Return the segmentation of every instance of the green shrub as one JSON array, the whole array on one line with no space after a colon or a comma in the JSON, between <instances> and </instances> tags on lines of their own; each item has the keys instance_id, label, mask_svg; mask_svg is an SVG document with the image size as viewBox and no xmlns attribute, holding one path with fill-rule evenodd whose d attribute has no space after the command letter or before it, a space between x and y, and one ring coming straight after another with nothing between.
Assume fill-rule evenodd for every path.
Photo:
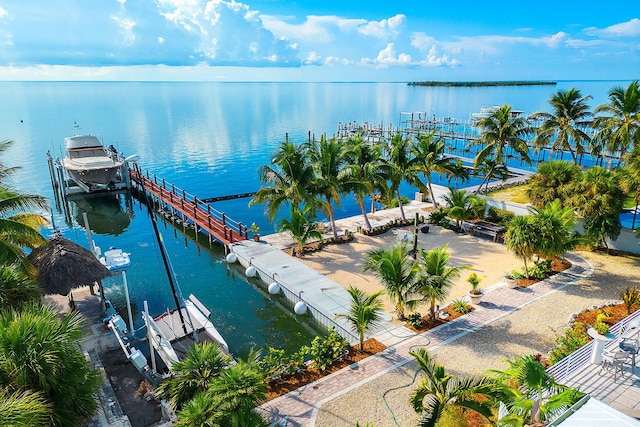
<instances>
[{"instance_id":1,"label":"green shrub","mask_svg":"<svg viewBox=\"0 0 640 427\"><path fill-rule=\"evenodd\" d=\"M592 327L601 335L605 335L609 333L609 326L608 324L604 322L609 316L606 312L602 312L597 315L596 320Z\"/></svg>"},{"instance_id":2,"label":"green shrub","mask_svg":"<svg viewBox=\"0 0 640 427\"><path fill-rule=\"evenodd\" d=\"M280 374L282 372L285 361L285 351L282 349L276 349L272 347L268 347L268 353L260 360L259 365L262 372L264 376L267 381L276 375Z\"/></svg>"},{"instance_id":3,"label":"green shrub","mask_svg":"<svg viewBox=\"0 0 640 427\"><path fill-rule=\"evenodd\" d=\"M466 314L470 312L471 311L471 307L463 300L460 299L453 301L449 306L450 309L455 312L461 314Z\"/></svg>"},{"instance_id":4,"label":"green shrub","mask_svg":"<svg viewBox=\"0 0 640 427\"><path fill-rule=\"evenodd\" d=\"M551 260L538 260L534 262L533 268L529 269L530 278L532 277L538 279L544 279L550 276L553 272L551 265Z\"/></svg>"},{"instance_id":5,"label":"green shrub","mask_svg":"<svg viewBox=\"0 0 640 427\"><path fill-rule=\"evenodd\" d=\"M325 370L339 357L346 351L348 351L349 343L333 329L332 329L328 335L324 337L315 337L311 344L309 352L316 368L321 371Z\"/></svg>"},{"instance_id":6,"label":"green shrub","mask_svg":"<svg viewBox=\"0 0 640 427\"><path fill-rule=\"evenodd\" d=\"M515 213L504 209L500 209L495 207L490 207L488 211L486 219L490 222L497 223L501 225L505 225L511 221L515 217Z\"/></svg>"},{"instance_id":7,"label":"green shrub","mask_svg":"<svg viewBox=\"0 0 640 427\"><path fill-rule=\"evenodd\" d=\"M563 334L556 337L556 346L549 354L549 363L554 364L575 351L590 341L590 339L586 331L587 327L584 323L576 322L573 327L573 328L565 330Z\"/></svg>"},{"instance_id":8,"label":"green shrub","mask_svg":"<svg viewBox=\"0 0 640 427\"><path fill-rule=\"evenodd\" d=\"M625 291L624 291L619 294L626 308L627 314L631 314L635 305L636 308L640 306L640 293L636 285L632 288L628 285Z\"/></svg>"},{"instance_id":9,"label":"green shrub","mask_svg":"<svg viewBox=\"0 0 640 427\"><path fill-rule=\"evenodd\" d=\"M449 221L447 217L447 210L443 208L439 208L432 212L429 217L429 223L444 227L449 227Z\"/></svg>"},{"instance_id":10,"label":"green shrub","mask_svg":"<svg viewBox=\"0 0 640 427\"><path fill-rule=\"evenodd\" d=\"M421 320L422 315L418 312L413 312L415 313L412 313L406 317L407 323L416 329L420 327L422 323L422 318Z\"/></svg>"}]
</instances>

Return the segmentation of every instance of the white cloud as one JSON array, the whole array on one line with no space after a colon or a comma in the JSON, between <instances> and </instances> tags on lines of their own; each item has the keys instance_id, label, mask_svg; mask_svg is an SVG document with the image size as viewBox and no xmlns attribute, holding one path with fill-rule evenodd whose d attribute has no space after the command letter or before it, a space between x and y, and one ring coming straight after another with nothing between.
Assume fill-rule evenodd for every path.
<instances>
[{"instance_id":1,"label":"white cloud","mask_svg":"<svg viewBox=\"0 0 640 427\"><path fill-rule=\"evenodd\" d=\"M328 43L334 41L341 34L346 34L356 32L358 28L367 24L367 21L363 19L349 19L331 15L323 16L310 15L306 17L305 21L300 24L291 24L288 22L293 17L279 17L268 15L260 15L265 28L277 35L292 39L311 41L323 43Z\"/></svg>"},{"instance_id":2,"label":"white cloud","mask_svg":"<svg viewBox=\"0 0 640 427\"><path fill-rule=\"evenodd\" d=\"M134 44L136 37L134 30L136 24L133 20L125 18L123 19L116 16L110 17L117 23L121 30L122 38L123 36L123 42L126 46L130 46Z\"/></svg>"},{"instance_id":3,"label":"white cloud","mask_svg":"<svg viewBox=\"0 0 640 427\"><path fill-rule=\"evenodd\" d=\"M322 57L315 52L316 51L311 51L307 56L302 62L305 65L322 65L323 61Z\"/></svg>"},{"instance_id":4,"label":"white cloud","mask_svg":"<svg viewBox=\"0 0 640 427\"><path fill-rule=\"evenodd\" d=\"M454 58L454 59L450 58L447 54L440 54L437 48L434 44L429 51L427 58L427 64L430 66L451 66L451 67L460 65L460 61Z\"/></svg>"},{"instance_id":5,"label":"white cloud","mask_svg":"<svg viewBox=\"0 0 640 427\"><path fill-rule=\"evenodd\" d=\"M634 37L640 35L640 19L634 18L628 21L616 24L600 29L593 27L589 27L584 30L586 34L594 36L613 37Z\"/></svg>"},{"instance_id":6,"label":"white cloud","mask_svg":"<svg viewBox=\"0 0 640 427\"><path fill-rule=\"evenodd\" d=\"M0 6L0 18L4 18L8 16L8 14L7 10Z\"/></svg>"},{"instance_id":7,"label":"white cloud","mask_svg":"<svg viewBox=\"0 0 640 427\"><path fill-rule=\"evenodd\" d=\"M393 17L379 21L370 21L365 24L358 27L358 32L366 36L376 37L381 39L393 37L397 35L399 28L403 26L406 20L406 16L402 14L398 14Z\"/></svg>"}]
</instances>

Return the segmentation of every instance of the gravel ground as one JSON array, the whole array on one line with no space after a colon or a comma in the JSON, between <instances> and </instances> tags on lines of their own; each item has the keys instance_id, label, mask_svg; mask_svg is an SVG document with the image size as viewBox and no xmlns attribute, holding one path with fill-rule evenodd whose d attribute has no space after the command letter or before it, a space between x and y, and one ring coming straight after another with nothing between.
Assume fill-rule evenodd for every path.
<instances>
[{"instance_id":1,"label":"gravel ground","mask_svg":"<svg viewBox=\"0 0 640 427\"><path fill-rule=\"evenodd\" d=\"M505 360L521 354L546 353L554 346L556 331L561 332L572 314L601 303L620 299L618 294L628 285L640 287L640 257L610 256L588 252L580 252L595 268L594 275L564 289L532 303L506 317L431 352L450 374L480 374L489 369L503 369L507 367ZM364 384L360 387L328 402L319 410L315 425L319 427L354 427L357 420L362 424L369 422L377 427L397 425L403 427L416 426L418 418L410 406L408 399L417 382L413 381L418 366L413 361L403 366ZM395 416L396 424L387 403Z\"/></svg>"}]
</instances>

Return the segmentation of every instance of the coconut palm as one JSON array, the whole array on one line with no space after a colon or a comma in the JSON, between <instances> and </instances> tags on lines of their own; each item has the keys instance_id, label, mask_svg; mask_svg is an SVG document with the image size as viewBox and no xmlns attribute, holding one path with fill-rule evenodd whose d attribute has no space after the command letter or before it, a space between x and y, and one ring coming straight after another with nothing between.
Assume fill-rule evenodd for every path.
<instances>
[{"instance_id":1,"label":"coconut palm","mask_svg":"<svg viewBox=\"0 0 640 427\"><path fill-rule=\"evenodd\" d=\"M528 215L526 216L516 216L507 226L504 242L508 250L512 251L516 257L523 260L526 277L529 277L528 270L528 261L532 258L540 244L540 232L534 221L532 216Z\"/></svg>"},{"instance_id":2,"label":"coconut palm","mask_svg":"<svg viewBox=\"0 0 640 427\"><path fill-rule=\"evenodd\" d=\"M530 180L530 184L527 190L527 196L530 200L533 206L541 207L558 198L562 203L567 197L567 193L568 185L576 179L581 173L580 166L564 161L556 161L558 160L540 163L537 172Z\"/></svg>"},{"instance_id":3,"label":"coconut palm","mask_svg":"<svg viewBox=\"0 0 640 427\"><path fill-rule=\"evenodd\" d=\"M30 390L18 392L11 392L0 385L0 425L4 426L21 427L45 427L50 425L50 421L52 406L42 394Z\"/></svg>"},{"instance_id":4,"label":"coconut palm","mask_svg":"<svg viewBox=\"0 0 640 427\"><path fill-rule=\"evenodd\" d=\"M536 135L532 143L539 149L551 146L551 157L556 150L569 151L573 159L574 164L578 164L578 156L585 152L585 144L589 143L590 137L585 131L586 127L590 125L590 119L593 114L589 110L588 102L592 96L582 96L579 89L574 88L567 90L561 90L552 95L548 102L552 107L552 113L544 112L533 113L531 117L535 120L541 120L542 124L536 130Z\"/></svg>"},{"instance_id":5,"label":"coconut palm","mask_svg":"<svg viewBox=\"0 0 640 427\"><path fill-rule=\"evenodd\" d=\"M595 138L599 140L603 141L608 151L613 152L619 152L619 163L627 152L627 151L640 144L640 82L637 80L630 83L626 89L619 86L613 87L609 93L609 103L596 106L594 113L597 115L593 121L593 125L597 130Z\"/></svg>"},{"instance_id":6,"label":"coconut palm","mask_svg":"<svg viewBox=\"0 0 640 427\"><path fill-rule=\"evenodd\" d=\"M488 371L497 375L498 379L511 389L511 398L503 401L509 410L510 414L499 421L498 425L512 425L519 421L528 421L532 425L547 420L556 415L565 411L581 398L584 394L578 391L556 383L552 375L548 373L536 355L519 356L514 361L506 360L510 367L503 371Z\"/></svg>"},{"instance_id":7,"label":"coconut palm","mask_svg":"<svg viewBox=\"0 0 640 427\"><path fill-rule=\"evenodd\" d=\"M365 333L372 328L376 326L381 318L383 312L382 303L379 297L384 293L383 289L370 295L363 291L350 285L347 289L351 297L352 301L348 313L344 314L338 314L335 318L345 318L351 325L353 330L358 333L360 345L360 351L364 352L364 345Z\"/></svg>"},{"instance_id":8,"label":"coconut palm","mask_svg":"<svg viewBox=\"0 0 640 427\"><path fill-rule=\"evenodd\" d=\"M249 204L249 207L257 203L266 203L269 221L273 221L281 207L288 204L298 207L305 201L309 199L307 192L307 185L313 178L313 171L308 161L305 148L287 141L282 143L272 161L272 166L264 165L259 168L260 181L265 185L258 190Z\"/></svg>"},{"instance_id":9,"label":"coconut palm","mask_svg":"<svg viewBox=\"0 0 640 427\"><path fill-rule=\"evenodd\" d=\"M387 161L386 176L390 183L389 187L392 193L397 199L402 219L406 220L399 188L403 181L416 186L420 184L415 167L417 160L413 157L411 142L398 133L394 135L386 148L386 157Z\"/></svg>"},{"instance_id":10,"label":"coconut palm","mask_svg":"<svg viewBox=\"0 0 640 427\"><path fill-rule=\"evenodd\" d=\"M419 188L423 193L427 193L431 195L434 210L438 208L432 186L432 173L437 173L449 176L454 176L457 172L455 159L445 156L445 143L440 138L436 138L434 132L420 136L416 143L412 147L415 160L414 165L414 170L423 175L426 183L420 182Z\"/></svg>"},{"instance_id":11,"label":"coconut palm","mask_svg":"<svg viewBox=\"0 0 640 427\"><path fill-rule=\"evenodd\" d=\"M206 391L210 383L222 370L230 365L231 357L222 353L220 347L217 343L205 342L199 342L189 348L184 359L174 364L173 368L174 376L161 383L157 388L158 396L170 402L174 410L179 410L198 393Z\"/></svg>"},{"instance_id":12,"label":"coconut palm","mask_svg":"<svg viewBox=\"0 0 640 427\"><path fill-rule=\"evenodd\" d=\"M420 274L415 288L415 292L423 296L429 302L430 306L429 310L431 318L435 318L436 314L435 309L436 302L445 302L454 284L454 281L460 277L462 271L471 267L467 266L449 266L450 255L448 252L448 244L445 245L428 251L420 249L418 261L420 269Z\"/></svg>"},{"instance_id":13,"label":"coconut palm","mask_svg":"<svg viewBox=\"0 0 640 427\"><path fill-rule=\"evenodd\" d=\"M485 190L485 194L489 192L489 185L492 179L498 179L504 182L511 176L507 166L498 162L492 158L485 158L475 169L475 171L478 175L483 176ZM481 186L478 186L477 192L482 192Z\"/></svg>"},{"instance_id":14,"label":"coconut palm","mask_svg":"<svg viewBox=\"0 0 640 427\"><path fill-rule=\"evenodd\" d=\"M419 271L409 252L407 245L403 243L398 243L390 249L386 249L382 248L369 251L366 255L366 259L363 268L364 271L372 271L380 280L390 298L395 305L399 320L405 320L405 310L414 308L419 301L413 292L413 289L418 276Z\"/></svg>"},{"instance_id":15,"label":"coconut palm","mask_svg":"<svg viewBox=\"0 0 640 427\"><path fill-rule=\"evenodd\" d=\"M580 241L576 236L574 232L574 227L576 223L576 215L573 209L569 207L563 207L558 199L548 203L542 208L529 208L533 216L532 221L539 231L538 244L535 250L536 255L550 259L556 257L563 257L566 252L572 250Z\"/></svg>"},{"instance_id":16,"label":"coconut palm","mask_svg":"<svg viewBox=\"0 0 640 427\"><path fill-rule=\"evenodd\" d=\"M365 224L366 229L371 230L371 225L368 218L365 207L365 196L372 196L372 206L374 202L374 193L378 191L385 180L382 167L382 154L380 144L365 142L359 134L358 136L347 140L345 150L343 154L347 164L345 168L345 173L352 177L355 181L359 183L358 187L352 189L355 198L361 210Z\"/></svg>"},{"instance_id":17,"label":"coconut palm","mask_svg":"<svg viewBox=\"0 0 640 427\"><path fill-rule=\"evenodd\" d=\"M438 364L429 354L426 348L419 348L418 350L408 352L415 358L418 365L425 375L411 395L410 400L415 411L421 414L419 427L435 427L445 412L457 407L463 411L473 411L488 419L493 416L493 406L491 397L493 396L495 388L493 380L483 376L453 376L446 373L444 367Z\"/></svg>"},{"instance_id":18,"label":"coconut palm","mask_svg":"<svg viewBox=\"0 0 640 427\"><path fill-rule=\"evenodd\" d=\"M472 210L476 204L480 203L480 199L472 193L468 193L464 190L455 189L450 187L449 190L449 194L444 195L443 198L445 202L447 210L447 215L456 220L456 227L460 229L462 221L470 218L472 214Z\"/></svg>"},{"instance_id":19,"label":"coconut palm","mask_svg":"<svg viewBox=\"0 0 640 427\"><path fill-rule=\"evenodd\" d=\"M6 310L12 308L18 309L24 304L29 302L38 300L41 294L39 285L33 279L27 275L19 264L11 265L0 265L0 310Z\"/></svg>"},{"instance_id":20,"label":"coconut palm","mask_svg":"<svg viewBox=\"0 0 640 427\"><path fill-rule=\"evenodd\" d=\"M495 165L504 164L504 158L509 150L522 158L527 164L531 163L528 152L527 136L533 132L528 122L525 118L520 116L514 117L511 110L511 106L507 105L503 105L494 111L487 117L481 119L476 123L481 132L480 136L470 145L483 145L483 148L479 151L474 159L474 168L477 168L485 159L490 158L495 161ZM490 179L492 175L491 169L485 177L477 189L481 188L485 181Z\"/></svg>"},{"instance_id":21,"label":"coconut palm","mask_svg":"<svg viewBox=\"0 0 640 427\"><path fill-rule=\"evenodd\" d=\"M298 257L302 257L306 243L313 239L322 240L322 234L319 230L317 223L312 221L310 209L308 207L301 211L298 207L292 206L291 208L290 219L282 218L279 232L289 232L296 243L296 254Z\"/></svg>"},{"instance_id":22,"label":"coconut palm","mask_svg":"<svg viewBox=\"0 0 640 427\"><path fill-rule=\"evenodd\" d=\"M14 390L41 392L53 408L50 421L52 426L75 426L91 418L98 406L97 395L101 381L99 372L91 368L78 344L82 335L82 315L78 312L73 312L61 318L53 307L31 305L24 307L21 311L7 310L0 313L0 378Z\"/></svg>"}]
</instances>

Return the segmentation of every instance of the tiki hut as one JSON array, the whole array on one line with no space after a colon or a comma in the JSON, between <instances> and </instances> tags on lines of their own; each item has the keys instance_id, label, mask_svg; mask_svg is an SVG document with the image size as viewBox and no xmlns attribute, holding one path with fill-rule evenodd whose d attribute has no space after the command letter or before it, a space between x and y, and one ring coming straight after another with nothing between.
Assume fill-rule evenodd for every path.
<instances>
[{"instance_id":1,"label":"tiki hut","mask_svg":"<svg viewBox=\"0 0 640 427\"><path fill-rule=\"evenodd\" d=\"M90 285L110 275L109 271L90 251L75 243L56 234L45 244L33 250L28 258L35 267L38 273L38 282L44 294L51 294L68 295L72 289L85 285Z\"/></svg>"}]
</instances>

